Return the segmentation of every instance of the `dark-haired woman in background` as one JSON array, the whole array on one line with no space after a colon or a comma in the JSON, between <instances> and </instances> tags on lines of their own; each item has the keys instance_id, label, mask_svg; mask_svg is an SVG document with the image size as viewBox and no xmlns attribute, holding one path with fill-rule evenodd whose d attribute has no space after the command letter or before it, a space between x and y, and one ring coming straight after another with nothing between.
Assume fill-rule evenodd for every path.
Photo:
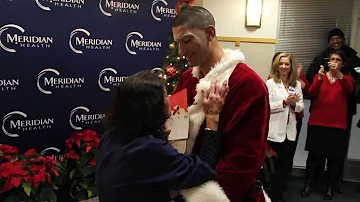
<instances>
[{"instance_id":1,"label":"dark-haired woman in background","mask_svg":"<svg viewBox=\"0 0 360 202\"><path fill-rule=\"evenodd\" d=\"M336 187L338 182L338 174L347 151L347 147L348 133L346 132L347 124L347 100L348 96L353 90L354 86L352 76L342 71L345 64L345 54L340 50L334 50L329 55L330 61L328 64L330 70L327 73L322 65L320 69L313 79L313 83L310 87L308 93L313 98L308 125L308 131L305 150L309 151L306 166L307 173L305 186L302 192L303 197L309 196L311 190L311 186L315 178L318 167L322 167L323 162L327 159L327 177L328 183L324 199L329 200L333 198L334 187Z\"/></svg>"},{"instance_id":2,"label":"dark-haired woman in background","mask_svg":"<svg viewBox=\"0 0 360 202\"><path fill-rule=\"evenodd\" d=\"M180 153L167 142L167 136L170 132L165 123L170 116L169 100L161 78L149 71L145 71L134 74L127 79L117 88L114 100L107 116L110 126L109 131L104 134L101 140L99 153L97 158L96 179L100 202L170 202L169 190L188 189L202 184L210 180L215 180L216 176L214 169L217 162L217 154L221 139L221 133L217 132L218 118L228 91L228 87L226 81L221 87L218 82L212 82L210 92L203 94L204 104L204 110L206 117L205 143L200 156L192 155L186 156Z\"/></svg>"}]
</instances>

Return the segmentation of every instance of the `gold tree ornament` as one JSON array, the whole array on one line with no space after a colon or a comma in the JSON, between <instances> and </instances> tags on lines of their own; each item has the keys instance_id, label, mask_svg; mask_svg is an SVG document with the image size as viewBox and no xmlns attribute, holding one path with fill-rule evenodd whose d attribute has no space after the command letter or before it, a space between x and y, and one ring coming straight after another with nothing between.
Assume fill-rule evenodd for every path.
<instances>
[{"instance_id":1,"label":"gold tree ornament","mask_svg":"<svg viewBox=\"0 0 360 202\"><path fill-rule=\"evenodd\" d=\"M169 46L170 49L174 49L175 48L175 44L174 43L170 43Z\"/></svg>"}]
</instances>

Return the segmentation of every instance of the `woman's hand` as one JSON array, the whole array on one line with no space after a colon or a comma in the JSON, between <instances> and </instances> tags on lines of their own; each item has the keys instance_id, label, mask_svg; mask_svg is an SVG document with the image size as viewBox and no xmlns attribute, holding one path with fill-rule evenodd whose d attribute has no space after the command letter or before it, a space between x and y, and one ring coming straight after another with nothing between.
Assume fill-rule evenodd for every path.
<instances>
[{"instance_id":1,"label":"woman's hand","mask_svg":"<svg viewBox=\"0 0 360 202\"><path fill-rule=\"evenodd\" d=\"M336 78L340 78L341 79L343 78L343 74L341 73L341 69L339 65L338 64L333 62L329 62L328 64L330 68L330 69L334 70Z\"/></svg>"},{"instance_id":2,"label":"woman's hand","mask_svg":"<svg viewBox=\"0 0 360 202\"><path fill-rule=\"evenodd\" d=\"M300 95L296 94L290 94L286 99L285 101L287 105L294 106L296 105L296 103L299 99Z\"/></svg>"},{"instance_id":3,"label":"woman's hand","mask_svg":"<svg viewBox=\"0 0 360 202\"><path fill-rule=\"evenodd\" d=\"M328 64L329 68L336 71L340 71L338 64L333 62L328 62Z\"/></svg>"},{"instance_id":4,"label":"woman's hand","mask_svg":"<svg viewBox=\"0 0 360 202\"><path fill-rule=\"evenodd\" d=\"M326 71L325 73L324 66L323 65L319 66L321 67L318 73L319 74L318 77L319 80L322 80L325 75Z\"/></svg>"},{"instance_id":5,"label":"woman's hand","mask_svg":"<svg viewBox=\"0 0 360 202\"><path fill-rule=\"evenodd\" d=\"M300 76L302 69L302 64L297 64L297 72L298 76Z\"/></svg>"},{"instance_id":6,"label":"woman's hand","mask_svg":"<svg viewBox=\"0 0 360 202\"><path fill-rule=\"evenodd\" d=\"M219 115L222 109L225 102L226 97L229 91L229 89L227 81L224 81L224 82L221 87L219 81L212 81L209 93L202 91L203 103L203 107L206 118L206 127L211 129L212 130L217 130L218 121L219 119Z\"/></svg>"}]
</instances>

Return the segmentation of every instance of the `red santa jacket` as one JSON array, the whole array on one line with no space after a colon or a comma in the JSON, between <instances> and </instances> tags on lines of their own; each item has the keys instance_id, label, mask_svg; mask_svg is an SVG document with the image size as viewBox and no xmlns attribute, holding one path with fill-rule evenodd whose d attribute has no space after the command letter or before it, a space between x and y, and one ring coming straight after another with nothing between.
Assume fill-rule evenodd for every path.
<instances>
[{"instance_id":1,"label":"red santa jacket","mask_svg":"<svg viewBox=\"0 0 360 202\"><path fill-rule=\"evenodd\" d=\"M198 67L191 68L182 74L174 93L178 92L183 89L187 89L190 120L189 138L187 141L187 146L186 153L199 153L204 135L203 131L205 114L204 116L202 105L201 90L208 90L210 86L210 81L216 78L222 83L224 80L228 80L229 90L225 105L220 115L219 124L219 130L224 133L224 137L216 170L218 174L218 182L225 192L231 202L239 202L244 197L246 193L250 192L250 201L257 202L261 202L265 201L263 190L255 194L254 185L254 181L262 166L265 158L266 148L266 142L270 115L269 108L269 100L266 86L262 79L250 68L244 62L244 55L239 51L235 50L224 50L226 56L203 78L199 80L200 76L200 71Z\"/></svg>"}]
</instances>

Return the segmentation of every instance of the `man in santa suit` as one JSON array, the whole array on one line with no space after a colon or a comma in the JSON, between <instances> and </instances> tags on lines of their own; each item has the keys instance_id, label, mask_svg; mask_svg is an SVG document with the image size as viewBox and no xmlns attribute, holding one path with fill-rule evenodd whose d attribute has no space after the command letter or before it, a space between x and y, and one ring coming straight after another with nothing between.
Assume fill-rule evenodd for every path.
<instances>
[{"instance_id":1,"label":"man in santa suit","mask_svg":"<svg viewBox=\"0 0 360 202\"><path fill-rule=\"evenodd\" d=\"M229 87L229 91L225 104L219 117L219 128L224 134L218 162L216 169L218 176L217 180L231 202L239 202L243 201L256 202L266 201L263 190L258 191L254 181L262 166L265 158L267 137L269 121L269 100L266 86L261 78L249 67L244 62L244 54L238 50L225 50L221 49L216 39L215 19L209 11L201 7L194 6L185 9L176 16L172 28L174 38L179 46L179 53L187 58L192 67L182 74L174 93L187 89L190 121L189 137L186 147L186 154L198 154L201 147L205 129L203 125L205 117L203 112L202 99L202 92L208 92L212 80L218 80L221 85L227 79Z\"/></svg>"}]
</instances>

